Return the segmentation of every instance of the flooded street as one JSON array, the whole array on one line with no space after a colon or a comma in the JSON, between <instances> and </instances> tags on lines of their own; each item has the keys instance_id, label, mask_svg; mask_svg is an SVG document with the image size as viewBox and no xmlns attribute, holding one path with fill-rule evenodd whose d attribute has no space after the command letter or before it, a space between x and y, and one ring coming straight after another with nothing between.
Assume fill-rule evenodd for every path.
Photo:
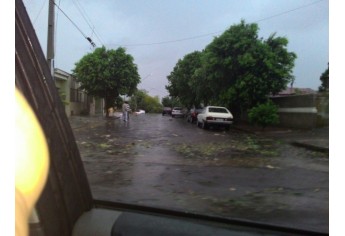
<instances>
[{"instance_id":1,"label":"flooded street","mask_svg":"<svg viewBox=\"0 0 345 236\"><path fill-rule=\"evenodd\" d=\"M173 118L156 114L146 114L144 115L132 116L128 124L119 119L105 119L101 117L71 117L70 122L79 122L80 126L73 129L90 184L93 196L96 199L136 204L231 218L236 218L324 232L328 232L329 222L329 177L328 154L295 147L278 138L261 136L247 133L234 129L227 131L220 129L203 130L181 118Z\"/></svg>"}]
</instances>

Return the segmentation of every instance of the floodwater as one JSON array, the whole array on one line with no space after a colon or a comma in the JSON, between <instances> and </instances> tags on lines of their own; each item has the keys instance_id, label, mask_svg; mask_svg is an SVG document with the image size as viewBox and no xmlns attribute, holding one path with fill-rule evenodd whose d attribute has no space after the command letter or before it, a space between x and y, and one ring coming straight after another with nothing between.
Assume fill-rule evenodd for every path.
<instances>
[{"instance_id":1,"label":"floodwater","mask_svg":"<svg viewBox=\"0 0 345 236\"><path fill-rule=\"evenodd\" d=\"M74 132L87 173L93 196L97 199L136 204L231 218L236 218L323 232L329 232L329 175L328 154L295 147L277 138L271 138L247 133L234 129L228 131L221 129L203 130L181 118L173 118L156 114L131 115L130 123L126 123L119 119L72 117L70 122L81 122L80 127L75 128Z\"/></svg>"}]
</instances>

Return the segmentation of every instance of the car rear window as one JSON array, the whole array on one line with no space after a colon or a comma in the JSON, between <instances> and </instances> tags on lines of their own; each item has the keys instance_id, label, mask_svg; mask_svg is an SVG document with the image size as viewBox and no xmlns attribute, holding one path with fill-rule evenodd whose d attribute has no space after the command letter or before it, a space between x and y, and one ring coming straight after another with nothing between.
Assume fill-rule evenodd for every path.
<instances>
[{"instance_id":1,"label":"car rear window","mask_svg":"<svg viewBox=\"0 0 345 236\"><path fill-rule=\"evenodd\" d=\"M182 108L177 107L175 108L173 109L175 110L182 110Z\"/></svg>"},{"instance_id":2,"label":"car rear window","mask_svg":"<svg viewBox=\"0 0 345 236\"><path fill-rule=\"evenodd\" d=\"M209 110L209 112L220 113L228 113L228 111L226 109L222 108L218 108L210 107Z\"/></svg>"}]
</instances>

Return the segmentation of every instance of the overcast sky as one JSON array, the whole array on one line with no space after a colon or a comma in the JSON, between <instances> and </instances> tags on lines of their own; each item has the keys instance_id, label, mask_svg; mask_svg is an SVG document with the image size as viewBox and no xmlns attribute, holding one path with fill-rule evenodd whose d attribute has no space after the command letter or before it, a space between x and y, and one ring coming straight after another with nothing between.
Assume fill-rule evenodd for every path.
<instances>
[{"instance_id":1,"label":"overcast sky","mask_svg":"<svg viewBox=\"0 0 345 236\"><path fill-rule=\"evenodd\" d=\"M179 59L191 52L204 49L215 37L221 34L232 25L237 24L243 19L248 23L257 23L259 27L259 36L265 39L271 34L276 32L277 36L287 37L289 41L288 50L297 53L294 71L295 80L294 87L318 89L320 85L320 75L326 70L329 59L329 0L178 0L70 0L54 0L61 10L56 9L55 67L70 73L75 63L87 53L92 52L93 48L84 37L90 37L98 47L103 45L108 49L115 49L120 46L126 47L127 53L132 55L137 66L142 80L138 88L148 90L150 95L162 97L168 95L165 86L168 82L167 77ZM47 42L48 0L23 0L41 44L43 51L46 52Z\"/></svg>"}]
</instances>

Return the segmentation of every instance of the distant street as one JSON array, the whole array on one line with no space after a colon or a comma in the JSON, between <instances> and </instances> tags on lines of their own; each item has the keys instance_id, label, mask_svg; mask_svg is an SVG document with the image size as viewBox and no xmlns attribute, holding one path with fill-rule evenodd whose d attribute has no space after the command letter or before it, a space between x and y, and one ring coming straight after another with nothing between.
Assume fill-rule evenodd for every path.
<instances>
[{"instance_id":1,"label":"distant street","mask_svg":"<svg viewBox=\"0 0 345 236\"><path fill-rule=\"evenodd\" d=\"M105 119L101 117L74 117L70 118L89 180L94 198L99 199L200 213L210 215L236 218L324 232L328 232L329 224L329 166L327 154L292 146L277 138L268 138L232 129L228 130L203 130L181 118L173 118L159 114L144 114L136 116L132 115L128 124L119 119Z\"/></svg>"}]
</instances>

